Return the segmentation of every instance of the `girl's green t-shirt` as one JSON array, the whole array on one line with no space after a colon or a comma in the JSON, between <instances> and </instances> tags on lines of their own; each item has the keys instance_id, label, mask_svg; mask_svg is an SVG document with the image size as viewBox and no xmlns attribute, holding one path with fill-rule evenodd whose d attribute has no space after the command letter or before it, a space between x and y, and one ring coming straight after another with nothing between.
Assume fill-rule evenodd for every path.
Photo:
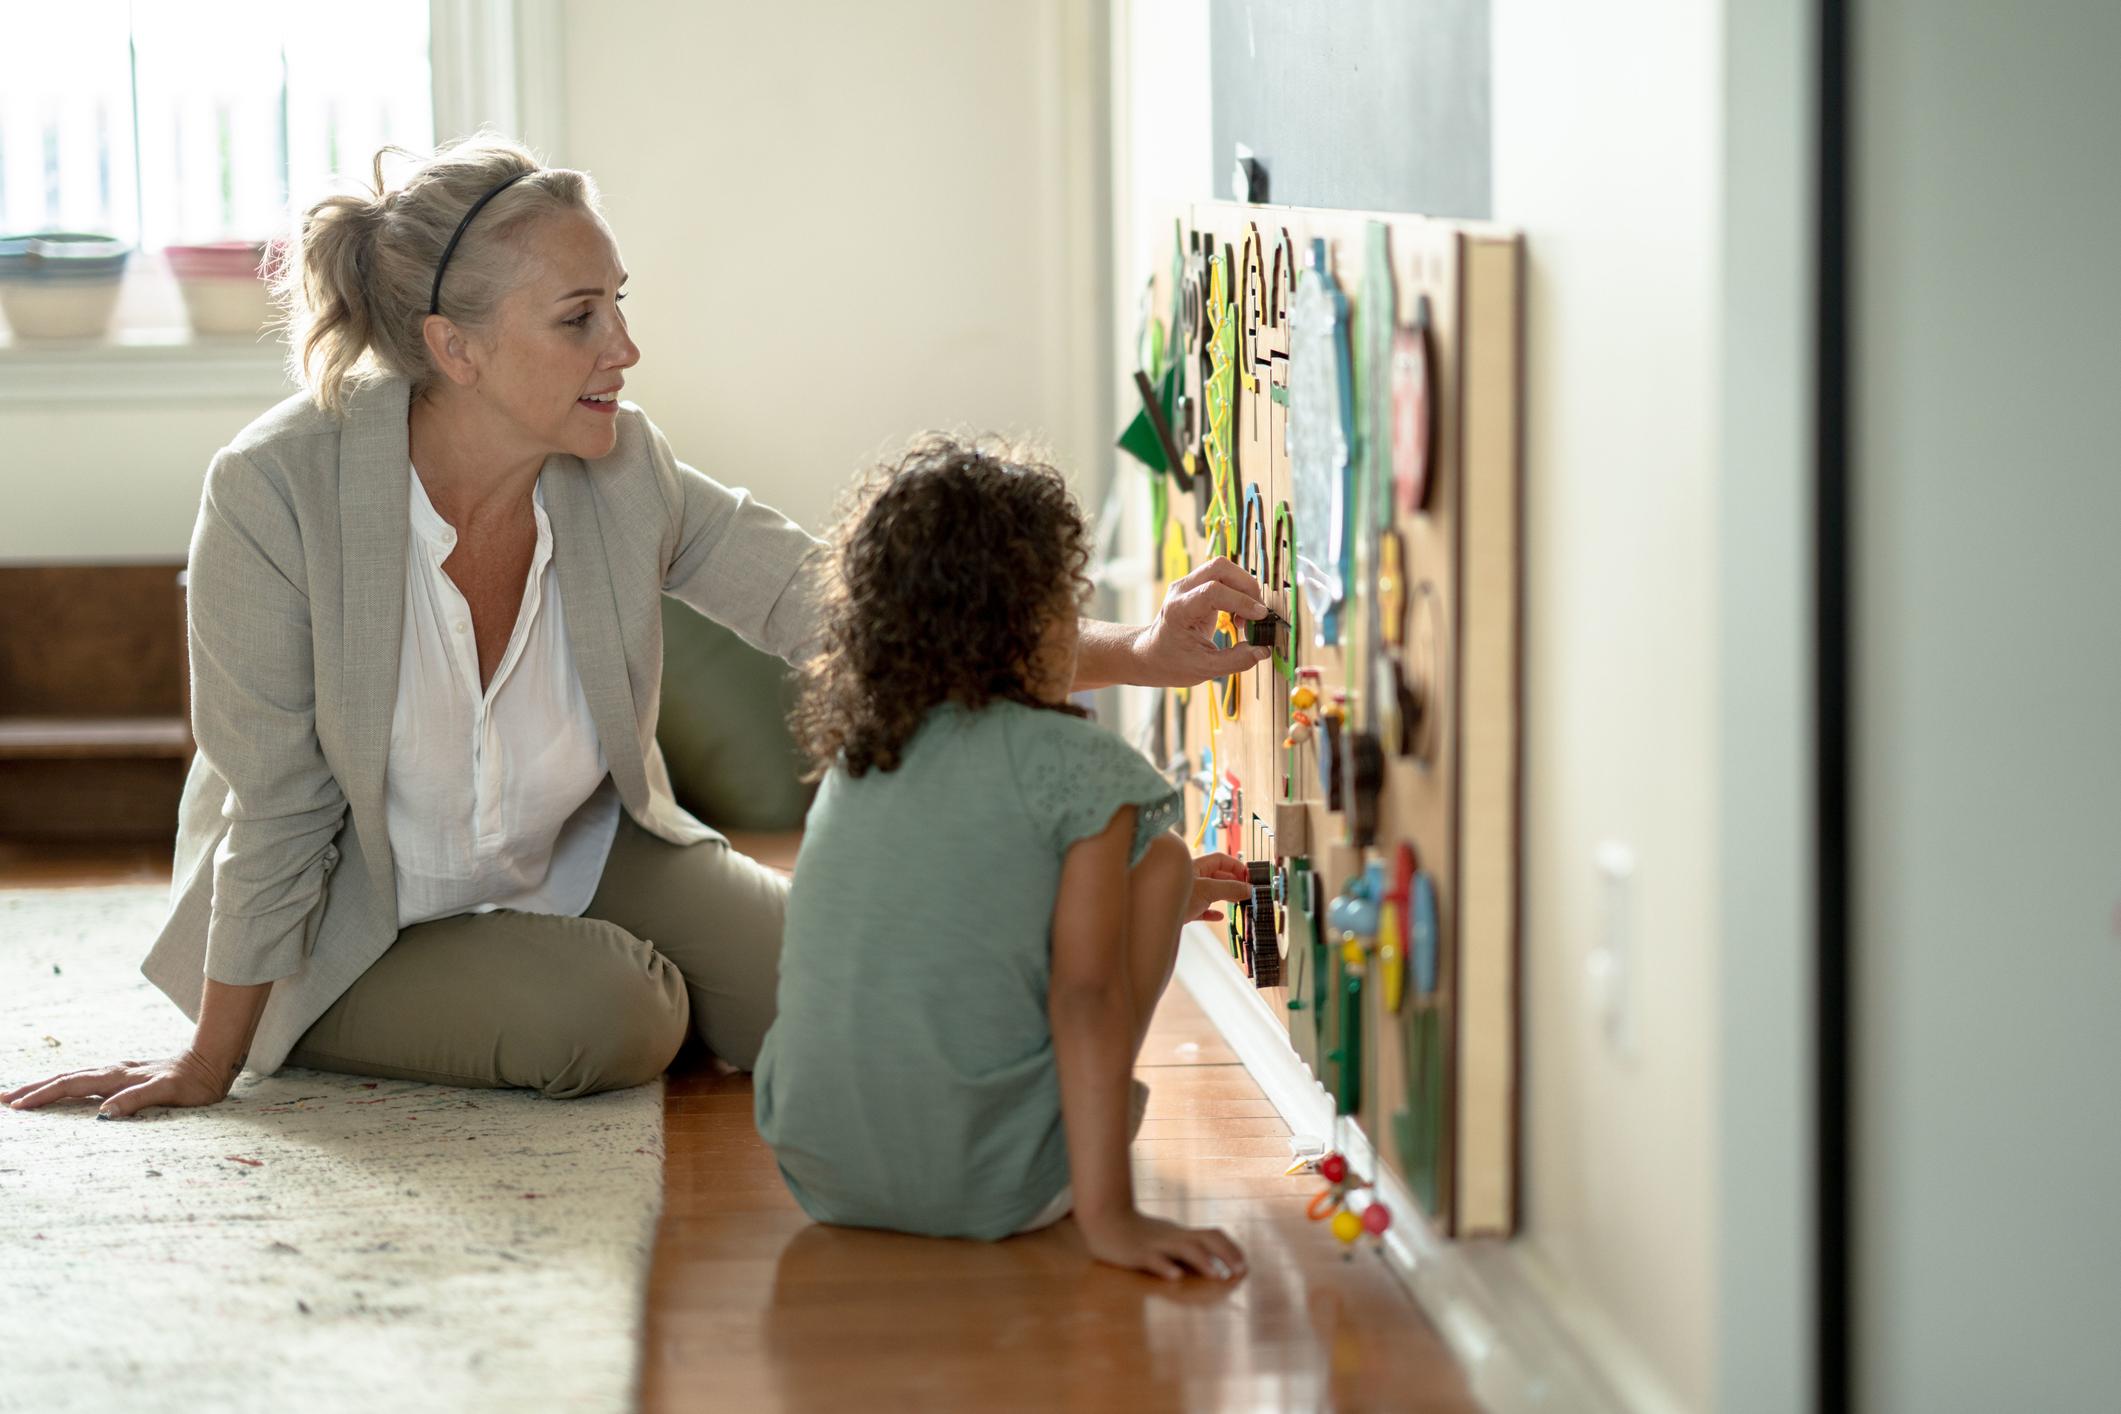
<instances>
[{"instance_id":1,"label":"girl's green t-shirt","mask_svg":"<svg viewBox=\"0 0 2121 1414\"><path fill-rule=\"evenodd\" d=\"M1047 1004L1052 918L1065 850L1103 830L1122 806L1139 807L1131 863L1182 815L1181 793L1121 739L1081 717L1003 702L975 712L949 704L931 711L895 770L852 777L836 766L824 779L808 818L790 896L779 975L777 1019L765 1039L755 1074L756 1122L802 1208L818 1221L947 1236L996 1239L1017 1231L1070 1181Z\"/></svg>"}]
</instances>

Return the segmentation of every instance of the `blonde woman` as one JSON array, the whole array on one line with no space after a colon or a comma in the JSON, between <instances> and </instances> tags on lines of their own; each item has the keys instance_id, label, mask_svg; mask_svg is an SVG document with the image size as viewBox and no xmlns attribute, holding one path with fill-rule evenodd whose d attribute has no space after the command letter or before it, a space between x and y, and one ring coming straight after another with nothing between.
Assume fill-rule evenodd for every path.
<instances>
[{"instance_id":1,"label":"blonde woman","mask_svg":"<svg viewBox=\"0 0 2121 1414\"><path fill-rule=\"evenodd\" d=\"M209 468L190 553L190 655L198 751L181 804L171 911L142 969L197 1025L182 1055L74 1071L4 1092L12 1108L97 1097L99 1119L221 1101L245 1066L268 1075L284 1064L460 1085L529 1087L560 1098L640 1084L663 1071L691 1027L723 1059L748 1069L771 1020L787 886L677 806L655 737L661 675L660 598L667 593L784 658L811 640L825 561L818 542L780 514L678 461L651 421L619 396L639 356L620 306L627 275L587 174L543 167L520 146L485 138L445 148L388 183L378 154L373 193L329 198L308 211L285 289L304 392L244 428ZM1177 584L1148 628L1085 623L1078 683L1189 684L1252 665L1263 650L1212 647L1215 614L1261 615L1257 582L1224 560ZM1209 866L1200 884L1209 896L1234 896Z\"/></svg>"}]
</instances>

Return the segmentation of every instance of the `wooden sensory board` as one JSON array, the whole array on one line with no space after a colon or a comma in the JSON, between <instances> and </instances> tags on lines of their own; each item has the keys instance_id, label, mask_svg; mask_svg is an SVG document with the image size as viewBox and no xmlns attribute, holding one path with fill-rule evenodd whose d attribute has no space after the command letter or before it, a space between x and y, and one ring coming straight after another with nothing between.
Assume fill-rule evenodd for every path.
<instances>
[{"instance_id":1,"label":"wooden sensory board","mask_svg":"<svg viewBox=\"0 0 2121 1414\"><path fill-rule=\"evenodd\" d=\"M1427 299L1430 420L1428 498L1416 512L1393 505L1389 525L1404 544L1399 596L1402 668L1429 685L1412 756L1385 747L1375 843L1367 852L1351 842L1348 811L1327 809L1318 769L1324 724L1309 742L1288 749L1291 677L1266 663L1235 680L1235 718L1210 710L1213 685L1166 697L1158 750L1176 777L1181 746L1188 759L1186 835L1205 849L1223 841L1201 759L1213 735L1215 787L1231 772L1238 782L1233 853L1273 863L1286 882L1292 859L1305 859L1319 881L1316 926L1325 935L1327 904L1371 859L1382 863L1388 889L1404 841L1433 885L1438 926L1434 988L1420 992L1409 948L1399 1009L1386 1008L1376 942L1364 967L1356 1067L1362 1094L1350 1117L1415 1194L1435 1230L1454 1235L1508 1235L1517 1218L1517 944L1519 828L1521 241L1482 224L1206 202L1183 213L1174 234L1194 312L1169 339L1184 396L1169 431L1203 486L1197 498L1168 476L1168 518L1181 526L1187 565L1209 553L1201 500L1209 499L1214 260L1222 259L1234 331L1225 504L1238 506L1233 554L1266 585L1292 669L1315 669L1325 699L1347 692L1347 730L1382 727L1374 701L1399 700L1369 671L1378 552L1359 533L1337 646L1316 643L1314 616L1286 562L1275 576L1276 508L1295 502L1287 441L1291 298L1312 241L1321 239L1347 308L1348 379L1354 386L1347 482L1391 485L1389 369L1376 377L1376 402L1361 392L1375 366L1364 267L1384 258L1392 271L1392 317L1375 349ZM1291 907L1275 907L1282 985L1260 988L1301 1054L1335 1095L1342 971L1304 939ZM1173 309L1174 248L1161 250L1146 317L1166 324ZM1324 1037L1308 1046L1306 1028L1323 1015ZM1317 1007L1317 976L1328 979L1325 1014ZM1326 957L1340 954L1340 938L1324 935Z\"/></svg>"}]
</instances>

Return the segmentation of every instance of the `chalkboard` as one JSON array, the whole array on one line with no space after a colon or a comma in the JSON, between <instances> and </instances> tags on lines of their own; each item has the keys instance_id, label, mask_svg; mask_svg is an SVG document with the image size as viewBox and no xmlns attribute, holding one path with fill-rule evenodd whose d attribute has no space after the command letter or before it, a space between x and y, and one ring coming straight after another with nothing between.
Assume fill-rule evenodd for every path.
<instances>
[{"instance_id":1,"label":"chalkboard","mask_svg":"<svg viewBox=\"0 0 2121 1414\"><path fill-rule=\"evenodd\" d=\"M1214 190L1229 196L1238 143L1250 148L1268 172L1268 200L1278 204L1406 212L1461 219L1491 218L1490 0L1211 0L1210 31Z\"/></svg>"}]
</instances>

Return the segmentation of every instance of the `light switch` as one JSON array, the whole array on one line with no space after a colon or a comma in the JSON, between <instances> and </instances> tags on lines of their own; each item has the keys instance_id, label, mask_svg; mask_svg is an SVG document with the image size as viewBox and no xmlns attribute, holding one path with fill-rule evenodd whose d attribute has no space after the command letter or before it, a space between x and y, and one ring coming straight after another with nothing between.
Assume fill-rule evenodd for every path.
<instances>
[{"instance_id":1,"label":"light switch","mask_svg":"<svg viewBox=\"0 0 2121 1414\"><path fill-rule=\"evenodd\" d=\"M1587 998L1610 1047L1619 1056L1632 1057L1636 1052L1635 993L1638 985L1634 931L1634 881L1636 858L1633 849L1622 841L1610 840L1600 843L1594 855L1600 886L1599 924L1597 937L1586 959Z\"/></svg>"}]
</instances>

